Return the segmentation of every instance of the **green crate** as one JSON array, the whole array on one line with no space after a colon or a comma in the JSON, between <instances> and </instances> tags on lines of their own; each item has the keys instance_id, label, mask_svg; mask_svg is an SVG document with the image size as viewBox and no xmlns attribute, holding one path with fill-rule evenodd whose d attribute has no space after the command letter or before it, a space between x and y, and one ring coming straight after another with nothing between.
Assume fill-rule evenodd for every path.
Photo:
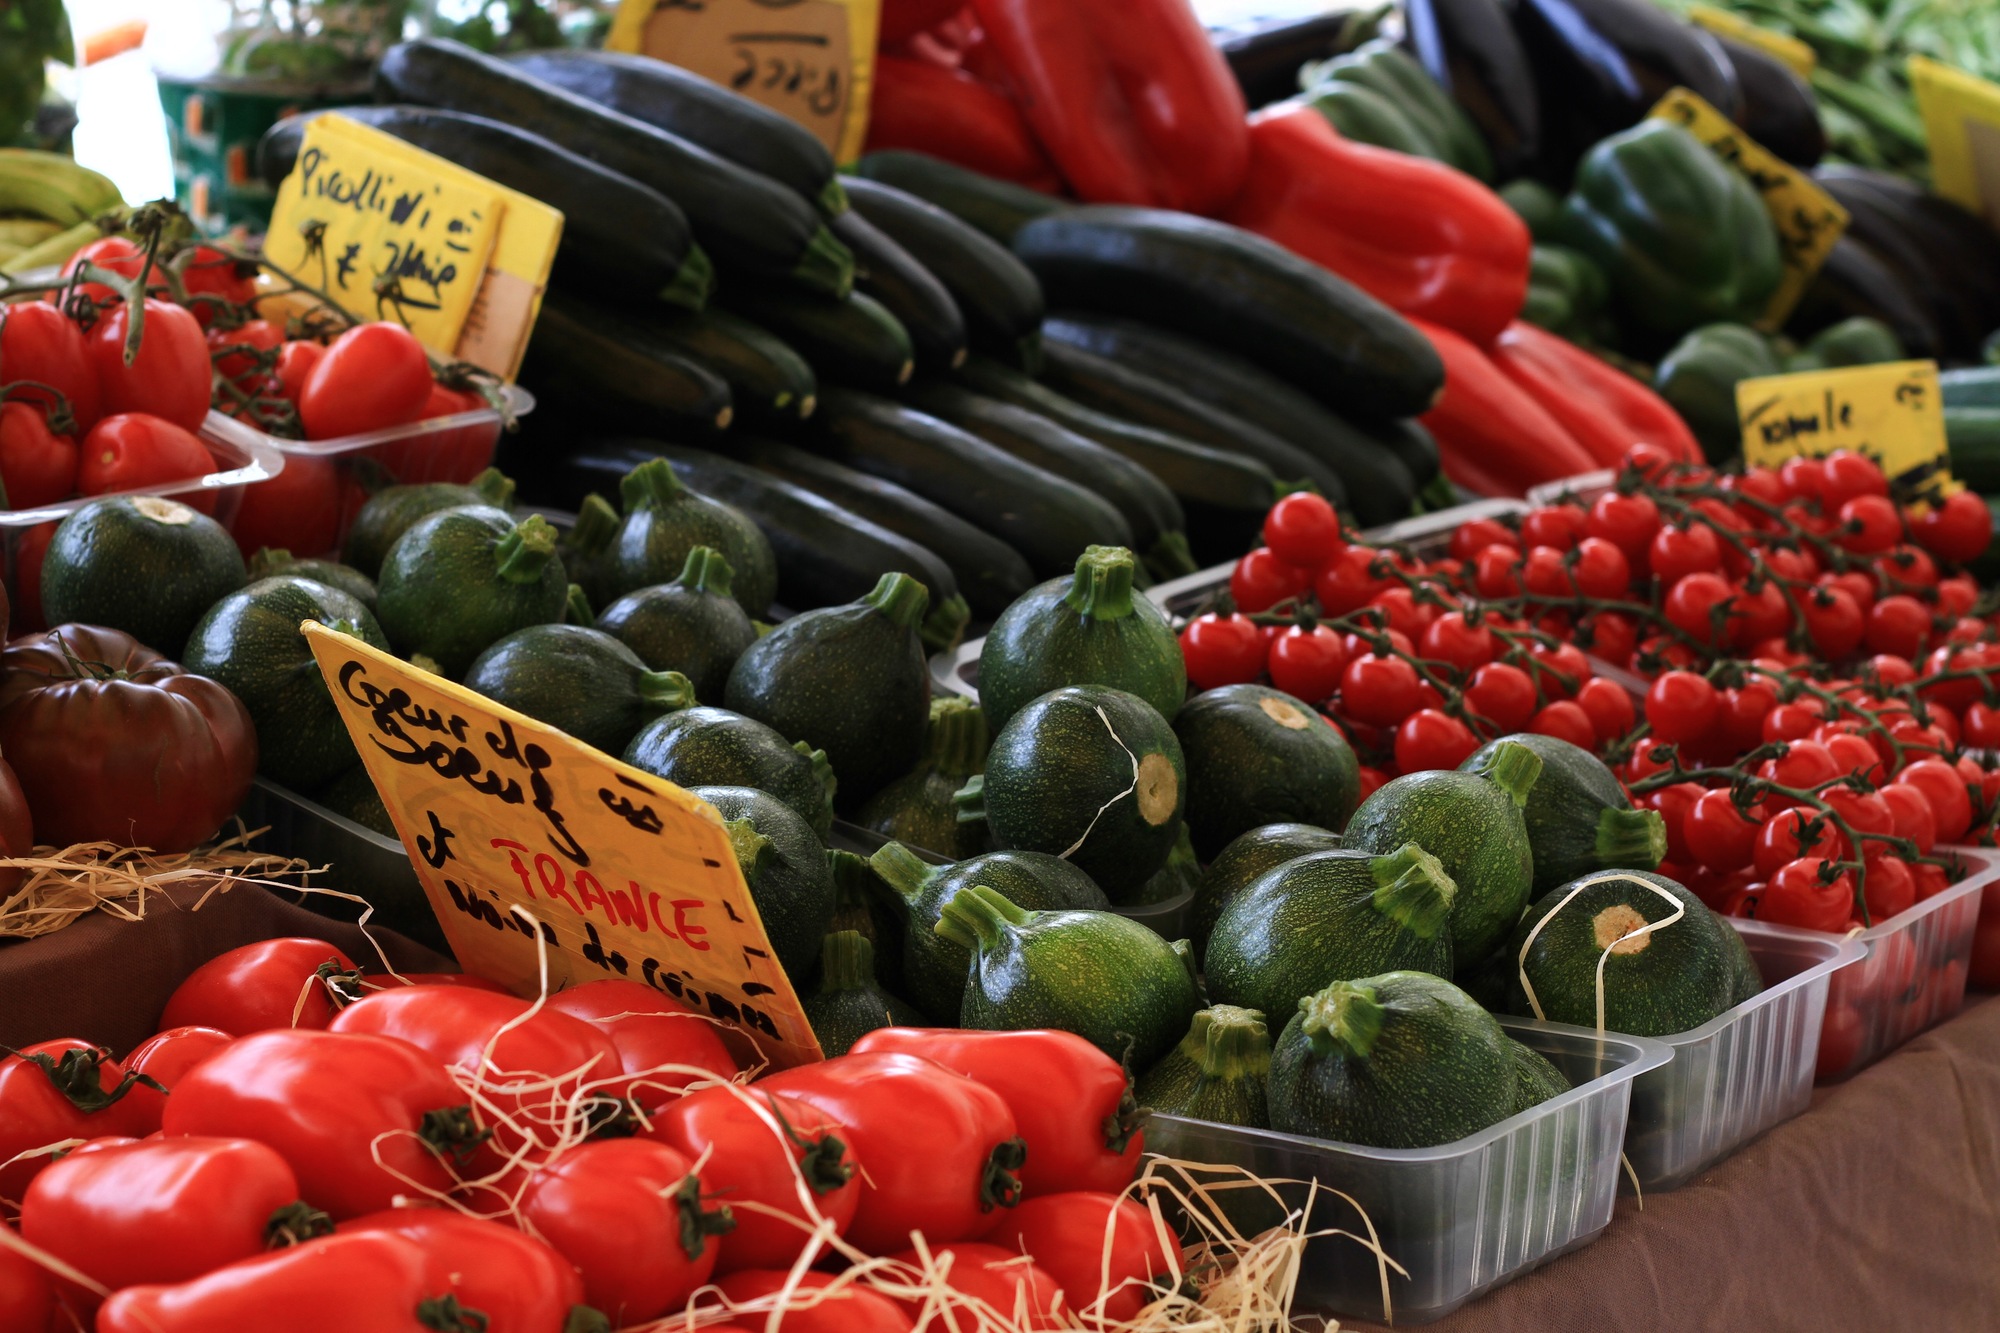
<instances>
[{"instance_id":1,"label":"green crate","mask_svg":"<svg viewBox=\"0 0 2000 1333\"><path fill-rule=\"evenodd\" d=\"M304 111L368 101L367 84L303 84L224 78L181 79L162 74L158 81L173 162L176 198L201 230L214 234L239 225L261 231L268 223L276 192L256 173L256 150L263 133L281 118Z\"/></svg>"}]
</instances>

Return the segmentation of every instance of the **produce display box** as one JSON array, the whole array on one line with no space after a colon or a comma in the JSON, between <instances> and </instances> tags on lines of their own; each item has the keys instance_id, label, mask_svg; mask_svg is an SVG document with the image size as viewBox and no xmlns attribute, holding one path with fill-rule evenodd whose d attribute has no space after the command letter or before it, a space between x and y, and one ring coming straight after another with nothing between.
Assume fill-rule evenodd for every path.
<instances>
[{"instance_id":1,"label":"produce display box","mask_svg":"<svg viewBox=\"0 0 2000 1333\"><path fill-rule=\"evenodd\" d=\"M1829 989L1834 975L1863 959L1866 950L1856 941L1759 922L1726 918L1745 939L1765 981L1765 991L1700 1027L1660 1039L1672 1052L1672 1062L1646 1072L1634 1085L1624 1151L1642 1190L1672 1190L1776 1125L1803 1112L1810 1103Z\"/></svg>"},{"instance_id":2,"label":"produce display box","mask_svg":"<svg viewBox=\"0 0 2000 1333\"><path fill-rule=\"evenodd\" d=\"M1453 1143L1422 1149L1380 1149L1164 1115L1149 1118L1146 1147L1180 1159L1231 1163L1276 1183L1287 1210L1304 1207L1310 1181L1320 1186L1307 1230L1338 1229L1375 1238L1407 1276L1389 1270L1388 1309L1374 1252L1344 1236L1318 1236L1309 1242L1299 1272L1295 1311L1422 1323L1440 1318L1490 1289L1597 1237L1612 1219L1629 1108L1639 1082L1663 1071L1673 1052L1662 1042L1502 1016L1507 1032L1554 1062L1576 1084L1569 1092ZM1261 1191L1239 1188L1224 1195L1233 1222L1246 1236L1278 1222L1279 1208ZM1334 1189L1348 1195L1367 1214L1364 1220Z\"/></svg>"},{"instance_id":3,"label":"produce display box","mask_svg":"<svg viewBox=\"0 0 2000 1333\"><path fill-rule=\"evenodd\" d=\"M285 455L262 437L254 439L212 435L205 426L201 436L219 471L193 478L75 498L38 508L0 511L0 532L13 538L41 524L58 522L93 500L119 496L154 496L171 498L195 505L212 504L211 514L227 528L232 524L245 487L276 477L285 466Z\"/></svg>"},{"instance_id":4,"label":"produce display box","mask_svg":"<svg viewBox=\"0 0 2000 1333\"><path fill-rule=\"evenodd\" d=\"M1847 1078L1937 1023L1955 1015L1964 1005L1971 950L1983 892L2000 877L2000 851L1968 847L1937 849L1957 858L1969 871L1958 883L1853 937L1867 950L1866 958L1834 976L1827 1003L1827 1035L1822 1038L1821 1077L1827 1080ZM1841 1056L1851 1042L1852 1055Z\"/></svg>"},{"instance_id":5,"label":"produce display box","mask_svg":"<svg viewBox=\"0 0 2000 1333\"><path fill-rule=\"evenodd\" d=\"M1454 530L1462 523L1479 517L1497 517L1525 512L1526 504L1506 497L1473 501L1360 533L1360 540L1370 544L1392 544L1406 547L1424 559L1443 554ZM1151 587L1146 594L1176 625L1198 613L1213 594L1228 585L1234 562L1227 562ZM983 637L966 641L953 651L935 655L931 660L933 685L944 691L977 701L978 664L984 641Z\"/></svg>"}]
</instances>

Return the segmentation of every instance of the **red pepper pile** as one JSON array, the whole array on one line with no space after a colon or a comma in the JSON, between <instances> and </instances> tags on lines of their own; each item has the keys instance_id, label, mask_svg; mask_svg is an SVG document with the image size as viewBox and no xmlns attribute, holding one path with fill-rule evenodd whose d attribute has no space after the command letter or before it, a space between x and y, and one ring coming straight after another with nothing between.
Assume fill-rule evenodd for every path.
<instances>
[{"instance_id":1,"label":"red pepper pile","mask_svg":"<svg viewBox=\"0 0 2000 1333\"><path fill-rule=\"evenodd\" d=\"M1123 1322L1182 1278L1182 1256L1141 1204L1123 1196L1143 1148L1124 1070L1086 1041L1062 1032L876 1031L846 1056L731 1086L739 1066L709 1021L640 983L606 979L533 1004L466 977L362 978L346 955L319 940L285 938L234 950L195 970L169 1000L161 1032L120 1062L80 1041L47 1042L0 1061L0 1218L0 1308L0 1326L16 1333L95 1326L99 1333L194 1333L267 1324L277 1311L292 1333L460 1329L499 1333L578 1333L642 1323L698 1304L735 1307L777 1294L808 1250L831 1260L801 1283L876 1333L910 1333L932 1286L1050 1329L1094 1316Z\"/></svg>"},{"instance_id":2,"label":"red pepper pile","mask_svg":"<svg viewBox=\"0 0 2000 1333\"><path fill-rule=\"evenodd\" d=\"M1518 495L1534 485L1617 463L1631 445L1645 442L1687 462L1701 457L1687 426L1652 390L1586 352L1519 320L1528 285L1532 241L1524 223L1493 190L1449 165L1343 139L1309 104L1282 104L1247 116L1240 89L1187 0L1130 0L1114 6L1058 0L890 0L884 5L869 147L921 151L1010 181L1092 202L1136 204L1205 214L1254 231L1324 266L1410 318L1435 344L1448 369L1444 397L1420 419L1439 443L1447 476L1484 495Z\"/></svg>"}]
</instances>

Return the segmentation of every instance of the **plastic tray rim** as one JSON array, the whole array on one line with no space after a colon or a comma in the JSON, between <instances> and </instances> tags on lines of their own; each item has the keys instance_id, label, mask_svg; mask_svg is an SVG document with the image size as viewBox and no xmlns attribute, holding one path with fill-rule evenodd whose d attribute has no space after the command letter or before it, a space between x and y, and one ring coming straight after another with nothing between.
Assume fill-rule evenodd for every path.
<instances>
[{"instance_id":1,"label":"plastic tray rim","mask_svg":"<svg viewBox=\"0 0 2000 1333\"><path fill-rule=\"evenodd\" d=\"M259 438L222 437L211 433L205 422L200 438L211 454L235 465L228 469L191 478L73 498L33 509L0 511L0 529L32 527L62 520L94 500L129 497L173 498L208 491L229 491L272 479L285 470L284 454ZM210 423L218 415L210 412Z\"/></svg>"},{"instance_id":2,"label":"plastic tray rim","mask_svg":"<svg viewBox=\"0 0 2000 1333\"><path fill-rule=\"evenodd\" d=\"M463 428L496 424L502 421L502 412L488 406L396 426L322 441L293 440L269 434L239 420L211 409L203 427L203 434L249 448L260 445L283 455L333 457L369 448L435 435ZM537 402L531 393L518 385L506 384L499 387L508 413L517 418L532 412Z\"/></svg>"}]
</instances>

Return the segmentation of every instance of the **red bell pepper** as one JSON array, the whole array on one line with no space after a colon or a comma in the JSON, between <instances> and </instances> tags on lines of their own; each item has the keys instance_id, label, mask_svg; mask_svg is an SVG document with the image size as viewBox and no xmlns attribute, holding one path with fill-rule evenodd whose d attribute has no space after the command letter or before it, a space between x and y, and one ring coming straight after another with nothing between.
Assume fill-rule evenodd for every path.
<instances>
[{"instance_id":1,"label":"red bell pepper","mask_svg":"<svg viewBox=\"0 0 2000 1333\"><path fill-rule=\"evenodd\" d=\"M1701 462L1700 447L1679 414L1645 385L1582 348L1532 324L1516 321L1501 334L1490 356L1503 373L1554 417L1603 467L1619 467L1632 444L1651 443L1688 462Z\"/></svg>"},{"instance_id":2,"label":"red bell pepper","mask_svg":"<svg viewBox=\"0 0 2000 1333\"><path fill-rule=\"evenodd\" d=\"M1249 158L1244 95L1188 0L974 0L974 9L1030 125L1078 196L1092 202L1146 205L1212 215L1228 203L1242 185Z\"/></svg>"},{"instance_id":3,"label":"red bell pepper","mask_svg":"<svg viewBox=\"0 0 2000 1333\"><path fill-rule=\"evenodd\" d=\"M934 28L955 16L964 6L964 0L882 0L879 17L878 42L885 46L896 44Z\"/></svg>"},{"instance_id":4,"label":"red bell pepper","mask_svg":"<svg viewBox=\"0 0 2000 1333\"><path fill-rule=\"evenodd\" d=\"M870 151L898 149L925 153L997 178L1052 192L1061 189L1060 179L1031 132L1019 109L1002 93L961 71L883 53L877 57L866 148Z\"/></svg>"},{"instance_id":5,"label":"red bell pepper","mask_svg":"<svg viewBox=\"0 0 2000 1333\"><path fill-rule=\"evenodd\" d=\"M1511 381L1484 352L1456 332L1414 318L1412 322L1429 338L1446 365L1445 391L1436 405L1418 419L1435 437L1447 477L1484 496L1520 496L1533 486L1593 470L1600 465L1539 403Z\"/></svg>"},{"instance_id":6,"label":"red bell pepper","mask_svg":"<svg viewBox=\"0 0 2000 1333\"><path fill-rule=\"evenodd\" d=\"M1343 139L1319 112L1302 103L1262 110L1250 120L1250 169L1242 192L1224 217L1336 272L1399 311L1452 329L1484 347L1519 315L1527 293L1532 239L1524 223L1494 192L1466 174L1441 163Z\"/></svg>"}]
</instances>

